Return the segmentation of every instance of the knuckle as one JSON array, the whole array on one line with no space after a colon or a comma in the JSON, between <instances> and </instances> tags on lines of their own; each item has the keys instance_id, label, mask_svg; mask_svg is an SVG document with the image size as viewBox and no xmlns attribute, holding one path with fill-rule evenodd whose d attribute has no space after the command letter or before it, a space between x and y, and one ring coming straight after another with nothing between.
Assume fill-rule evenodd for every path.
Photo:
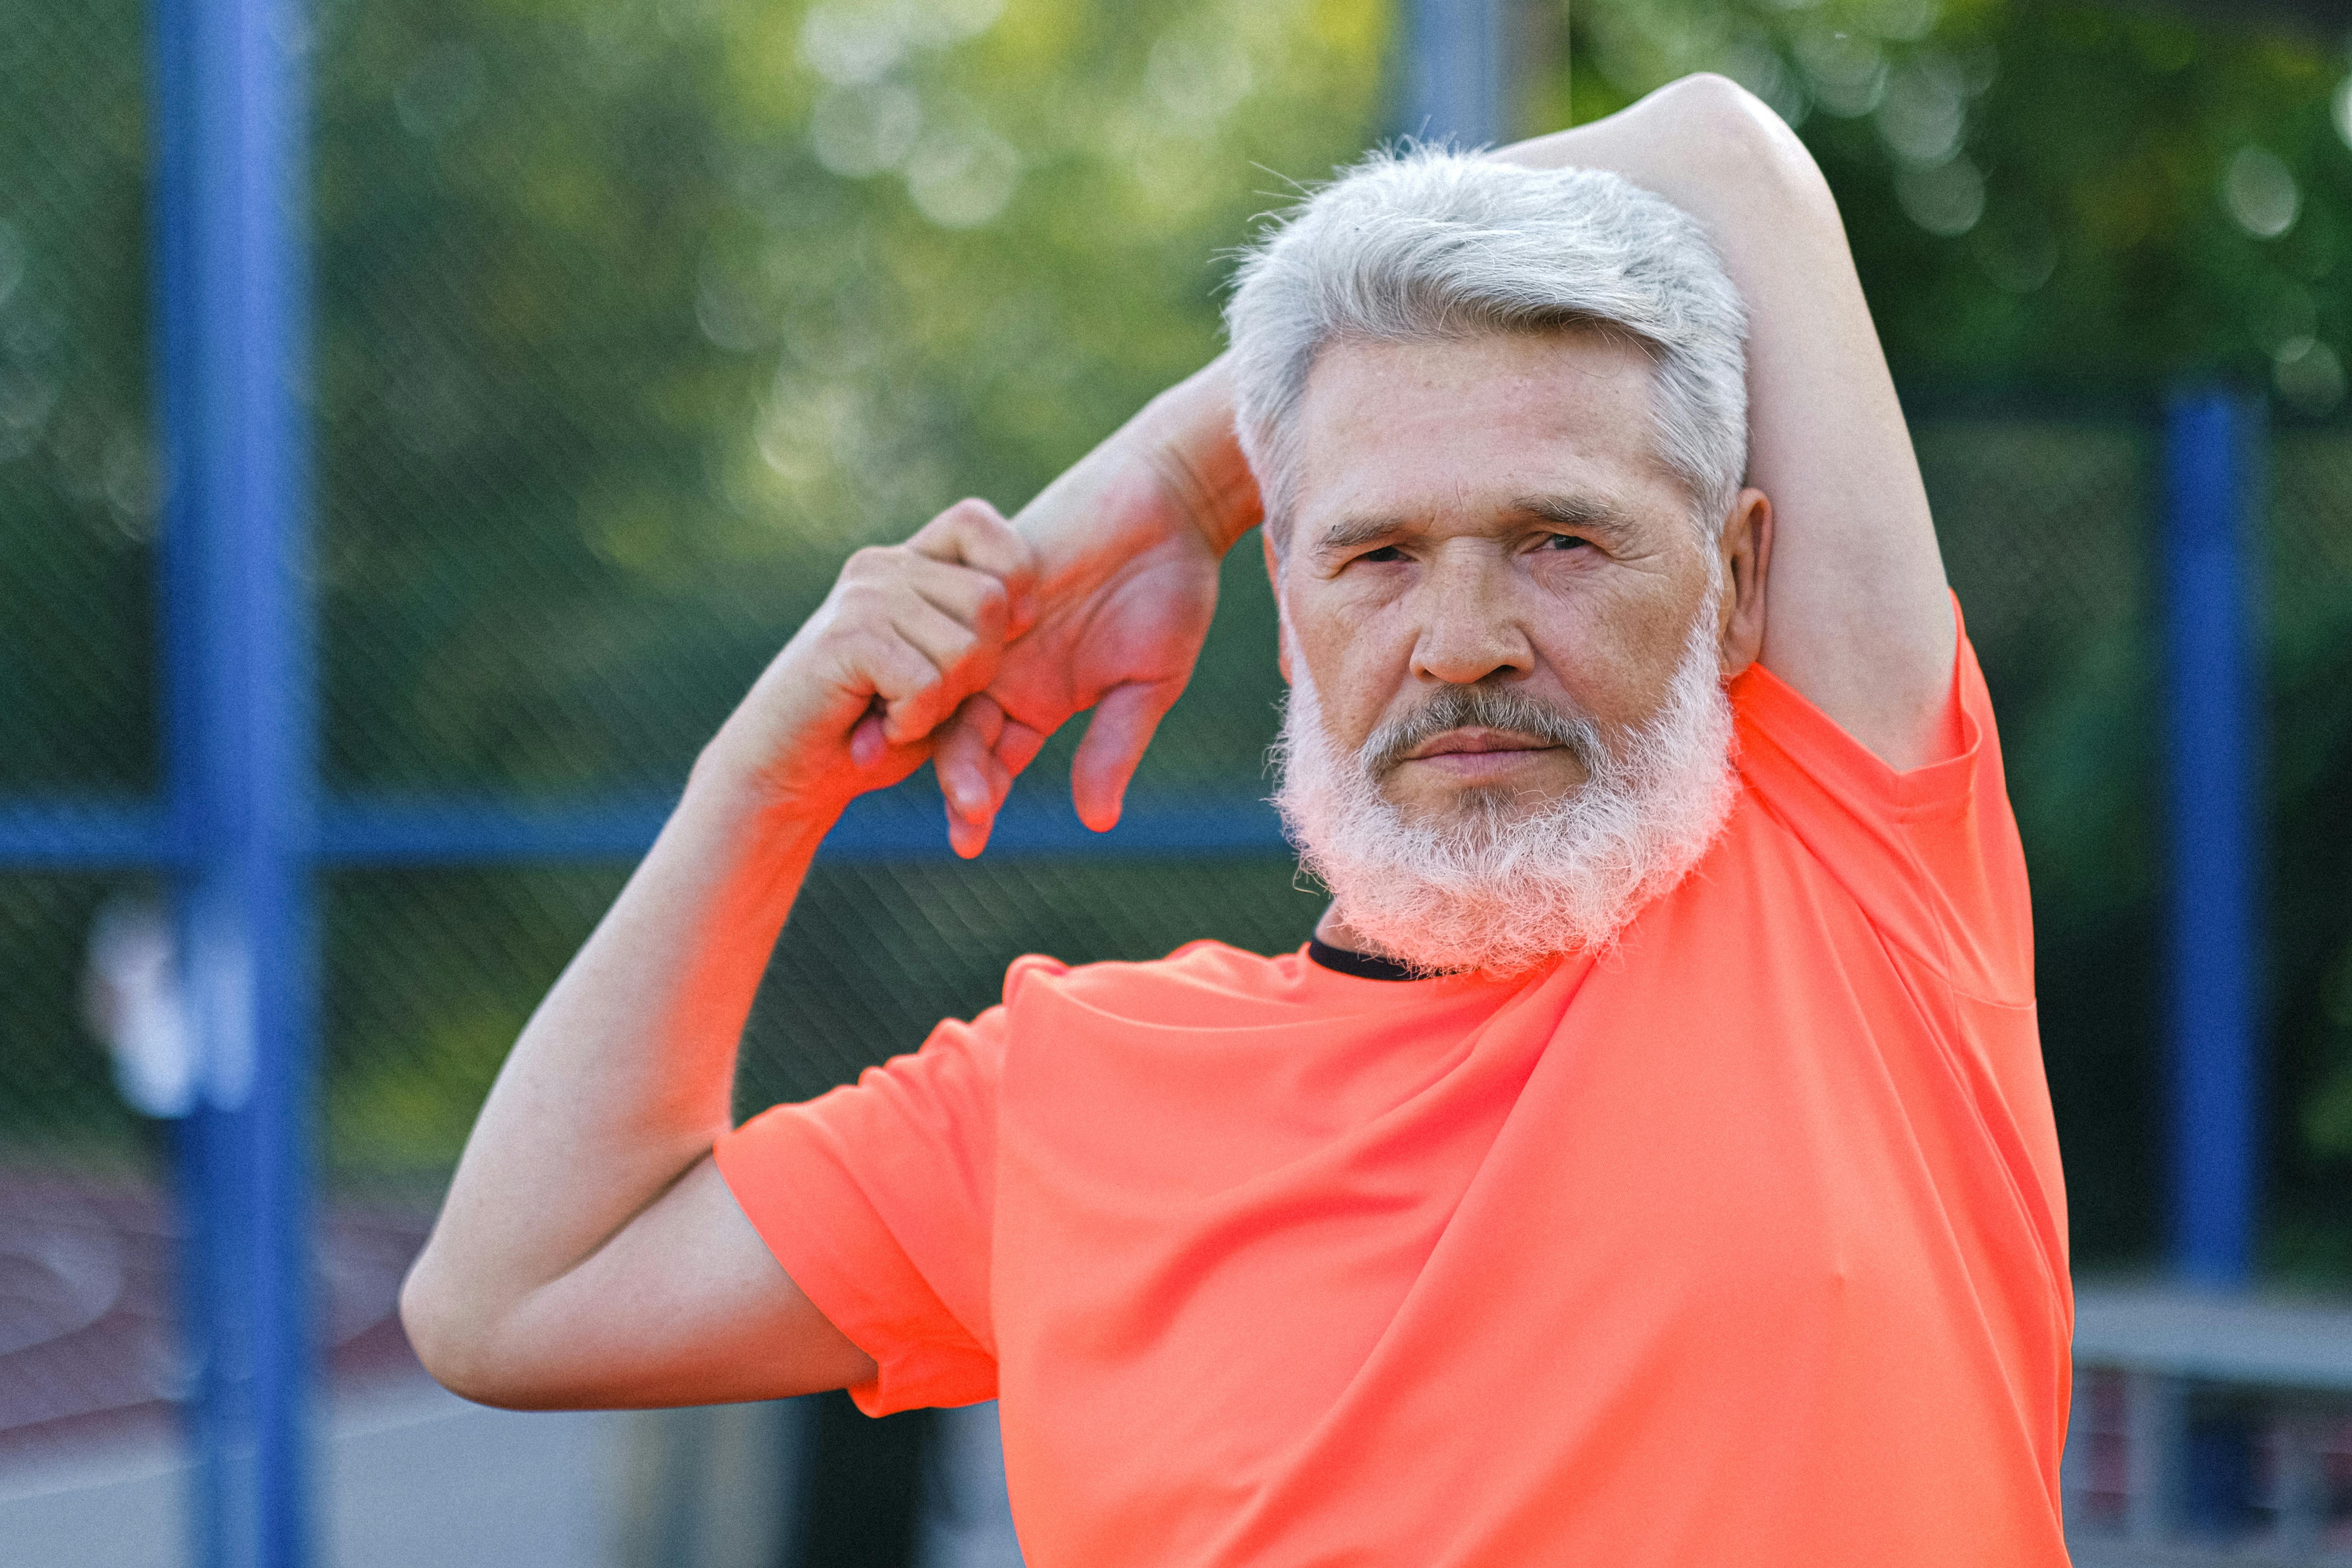
<instances>
[{"instance_id":1,"label":"knuckle","mask_svg":"<svg viewBox=\"0 0 2352 1568\"><path fill-rule=\"evenodd\" d=\"M994 506L978 497L966 497L948 508L941 515L943 520L987 530L1003 521Z\"/></svg>"},{"instance_id":2,"label":"knuckle","mask_svg":"<svg viewBox=\"0 0 2352 1568\"><path fill-rule=\"evenodd\" d=\"M926 690L940 684L943 674L931 660L914 649L900 643L896 645L897 658L904 686L909 692Z\"/></svg>"},{"instance_id":3,"label":"knuckle","mask_svg":"<svg viewBox=\"0 0 2352 1568\"><path fill-rule=\"evenodd\" d=\"M843 634L840 640L843 652L854 665L869 671L887 667L887 639L873 627L861 626L848 628Z\"/></svg>"},{"instance_id":4,"label":"knuckle","mask_svg":"<svg viewBox=\"0 0 2352 1568\"><path fill-rule=\"evenodd\" d=\"M870 630L874 623L885 617L888 603L888 595L877 584L860 583L845 585L839 595L839 620L845 630L854 634L862 634Z\"/></svg>"}]
</instances>

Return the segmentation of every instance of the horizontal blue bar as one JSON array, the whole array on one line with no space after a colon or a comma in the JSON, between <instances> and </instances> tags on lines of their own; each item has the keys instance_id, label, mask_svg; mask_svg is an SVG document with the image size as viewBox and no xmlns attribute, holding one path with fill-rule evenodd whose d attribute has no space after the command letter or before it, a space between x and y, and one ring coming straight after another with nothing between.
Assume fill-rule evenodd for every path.
<instances>
[{"instance_id":1,"label":"horizontal blue bar","mask_svg":"<svg viewBox=\"0 0 2352 1568\"><path fill-rule=\"evenodd\" d=\"M672 807L669 799L655 797L541 805L499 801L332 799L320 803L314 852L319 859L333 865L430 865L516 861L533 862L636 858L648 848Z\"/></svg>"},{"instance_id":2,"label":"horizontal blue bar","mask_svg":"<svg viewBox=\"0 0 2352 1568\"><path fill-rule=\"evenodd\" d=\"M312 852L319 860L341 867L573 862L637 858L649 847L675 803L664 796L537 805L511 802L345 798L322 805ZM1065 797L1016 793L998 819L987 853L999 858L1284 854L1287 847L1274 809L1252 794L1226 790L1135 798L1114 830L1097 835L1082 826ZM150 807L22 802L0 805L0 868L88 869L173 866L177 852L162 812ZM866 796L854 804L825 842L819 858L835 864L952 858L937 795L910 789Z\"/></svg>"},{"instance_id":3,"label":"horizontal blue bar","mask_svg":"<svg viewBox=\"0 0 2352 1568\"><path fill-rule=\"evenodd\" d=\"M162 809L150 805L20 800L0 802L0 867L22 870L79 870L172 866L178 861L177 848Z\"/></svg>"},{"instance_id":4,"label":"horizontal blue bar","mask_svg":"<svg viewBox=\"0 0 2352 1568\"><path fill-rule=\"evenodd\" d=\"M999 815L984 856L1002 858L1066 858L1271 855L1289 853L1276 812L1256 795L1234 791L1139 797L1129 800L1120 823L1108 833L1095 833L1078 820L1066 795L1042 791L1035 795L1016 793ZM893 791L860 798L846 813L820 849L820 861L848 862L951 858L941 802L929 793Z\"/></svg>"},{"instance_id":5,"label":"horizontal blue bar","mask_svg":"<svg viewBox=\"0 0 2352 1568\"><path fill-rule=\"evenodd\" d=\"M664 796L557 805L345 799L323 806L317 853L326 862L347 865L572 861L636 858L649 847L675 803ZM1282 853L1287 850L1276 813L1263 801L1237 791L1136 800L1117 829L1097 835L1081 825L1065 798L1017 794L1000 816L988 852L1003 858ZM939 797L926 791L889 791L856 801L824 843L819 859L837 864L951 858Z\"/></svg>"}]
</instances>

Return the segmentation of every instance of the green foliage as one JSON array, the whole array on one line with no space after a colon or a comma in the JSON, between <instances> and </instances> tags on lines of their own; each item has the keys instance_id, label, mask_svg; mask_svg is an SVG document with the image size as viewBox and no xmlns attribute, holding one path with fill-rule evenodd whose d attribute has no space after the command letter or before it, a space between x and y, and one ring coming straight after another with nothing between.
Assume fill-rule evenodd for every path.
<instances>
[{"instance_id":1,"label":"green foliage","mask_svg":"<svg viewBox=\"0 0 2352 1568\"><path fill-rule=\"evenodd\" d=\"M597 3L409 0L332 10L320 21L316 205L327 761L336 785L360 791L664 789L825 588L850 547L904 534L963 493L1013 509L1157 391L1214 354L1222 253L1290 188L1350 157L1372 137L1387 10L1370 0L1164 0L1115 8L1060 0ZM827 872L805 900L750 1043L746 1081L807 1095L920 1039L937 1016L987 1006L1010 957L1049 943L1068 957L1148 956L1202 931L1295 943L1312 917L1276 913L1231 931L1213 914L1297 903L1281 872L1249 867ZM331 1144L341 1167L382 1173L449 1159L508 1042L611 888L601 872L341 876L331 901ZM1235 556L1220 630L1146 771L1145 787L1255 779L1273 720L1271 603L1253 558ZM1156 921L1117 917L1119 886L1151 887ZM1040 786L1059 789L1068 740L1036 764ZM1076 900L1057 922L1041 886Z\"/></svg>"},{"instance_id":2,"label":"green foliage","mask_svg":"<svg viewBox=\"0 0 2352 1568\"><path fill-rule=\"evenodd\" d=\"M1014 507L1156 391L1215 352L1217 259L1290 178L1321 175L1368 139L1386 14L1369 0L1173 0L1113 8L1059 0L773 4L723 0L585 5L415 0L340 10L322 29L318 214L331 762L339 781L365 787L670 780L855 543L902 535L961 493Z\"/></svg>"},{"instance_id":3,"label":"green foliage","mask_svg":"<svg viewBox=\"0 0 2352 1568\"><path fill-rule=\"evenodd\" d=\"M1214 353L1221 251L1383 130L1389 0L321 0L313 7L315 387L325 767L338 790L561 795L666 788L858 542L902 535L961 493L1013 507L1157 390ZM2310 39L2143 10L1996 0L1579 0L1570 57L1529 75L1527 130L1591 118L1687 69L1724 68L1782 109L1824 164L1913 414L1950 568L1995 688L2036 886L2045 1036L2068 1153L2079 1251L2109 1259L2147 1247L2161 1192L2155 1046L2160 990L2151 394L2179 376L2222 373L2270 389L2291 419L2325 416L2343 395L2352 195L2342 58ZM132 0L35 0L0 41L0 792L137 793L155 784L141 7ZM986 1002L1013 952L1140 957L1201 933L1286 945L1313 914L1276 867L1111 864L826 870L786 942L755 1019L745 1083L756 1097L811 1092ZM2272 593L2274 1213L2283 1260L2352 1271L2343 1198L2352 1161L2352 840L2338 820L2352 794L2352 440L2315 426L2277 442ZM330 1164L383 1173L446 1160L514 1030L615 885L597 870L339 873L327 883ZM95 879L0 879L0 992L13 1139L47 1129L126 1140L99 1057L67 1021ZM1218 630L1147 767L1146 787L1255 782L1276 689L1264 581L1244 552L1228 564ZM2056 416L2014 393L2096 395Z\"/></svg>"},{"instance_id":4,"label":"green foliage","mask_svg":"<svg viewBox=\"0 0 2352 1568\"><path fill-rule=\"evenodd\" d=\"M149 577L157 489L147 425L142 15L135 2L39 5L0 25L0 76L8 98L0 120L0 794L142 791L156 783Z\"/></svg>"},{"instance_id":5,"label":"green foliage","mask_svg":"<svg viewBox=\"0 0 2352 1568\"><path fill-rule=\"evenodd\" d=\"M1576 119L1591 118L1687 69L1722 69L1757 90L1799 128L1835 188L1882 333L1898 370L1910 379L2142 392L2185 374L2228 374L2274 388L2290 408L2324 415L2341 400L2352 320L2342 289L2352 232L2352 79L2338 51L2281 25L2238 19L2193 22L2158 8L2030 0L1600 0L1579 7L1572 100Z\"/></svg>"}]
</instances>

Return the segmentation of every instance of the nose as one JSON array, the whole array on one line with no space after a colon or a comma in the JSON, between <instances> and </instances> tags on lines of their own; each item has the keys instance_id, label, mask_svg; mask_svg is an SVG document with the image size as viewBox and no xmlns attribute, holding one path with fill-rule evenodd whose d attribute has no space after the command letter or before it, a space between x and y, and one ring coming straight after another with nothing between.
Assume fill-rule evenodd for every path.
<instances>
[{"instance_id":1,"label":"nose","mask_svg":"<svg viewBox=\"0 0 2352 1568\"><path fill-rule=\"evenodd\" d=\"M1419 628L1412 666L1415 677L1449 684L1468 685L1489 679L1517 679L1532 671L1534 651L1512 606L1508 568L1492 551L1444 551L1431 563L1416 591Z\"/></svg>"}]
</instances>

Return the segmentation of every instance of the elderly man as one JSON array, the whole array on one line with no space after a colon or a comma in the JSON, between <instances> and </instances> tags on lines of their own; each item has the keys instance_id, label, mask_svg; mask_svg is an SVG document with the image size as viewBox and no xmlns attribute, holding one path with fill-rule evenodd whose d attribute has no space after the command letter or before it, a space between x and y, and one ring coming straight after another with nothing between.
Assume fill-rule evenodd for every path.
<instances>
[{"instance_id":1,"label":"elderly man","mask_svg":"<svg viewBox=\"0 0 2352 1568\"><path fill-rule=\"evenodd\" d=\"M1371 160L1317 195L1249 258L1231 308L1229 359L1166 396L1009 523L968 501L894 550L863 551L707 749L662 838L525 1032L488 1101L404 1306L426 1364L474 1398L528 1407L728 1401L846 1386L869 1412L1000 1397L1014 1515L1034 1564L2056 1565L2069 1324L2063 1193L2035 1035L2026 888L1985 692L1945 586L1917 468L1830 196L1798 142L1738 88L1702 78L1497 161L1421 153ZM1288 679L1279 805L1333 905L1305 951L1266 958L1202 941L1153 963L1014 963L1003 1003L833 1094L730 1128L730 1068L753 990L817 844L849 798L933 762L967 853L1046 732L1096 706L1073 788L1098 827L1190 667L1213 605L1215 558L1255 520L1261 494Z\"/></svg>"}]
</instances>

